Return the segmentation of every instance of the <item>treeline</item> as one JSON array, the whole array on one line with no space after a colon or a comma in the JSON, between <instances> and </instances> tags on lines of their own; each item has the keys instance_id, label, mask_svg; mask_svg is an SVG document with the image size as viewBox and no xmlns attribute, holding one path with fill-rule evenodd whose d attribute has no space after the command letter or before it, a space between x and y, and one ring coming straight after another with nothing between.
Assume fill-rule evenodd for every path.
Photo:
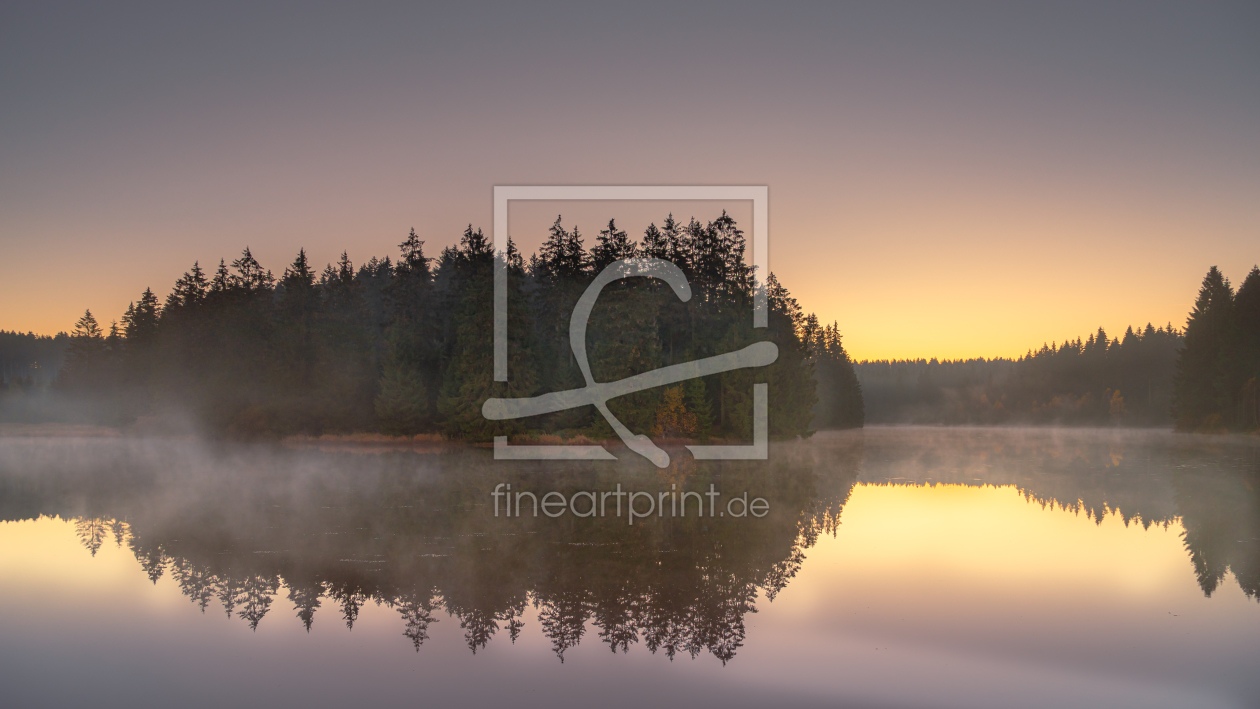
<instances>
[{"instance_id":1,"label":"treeline","mask_svg":"<svg viewBox=\"0 0 1260 709\"><path fill-rule=\"evenodd\" d=\"M1129 425L1149 426L1170 423L1174 373L1184 335L1171 325L1156 328L1149 324L1144 329L1127 328L1122 338L1110 338L1103 328L1086 338L1045 345L1017 359L926 360L862 361L855 366L864 393L869 421L886 423Z\"/></svg>"},{"instance_id":2,"label":"treeline","mask_svg":"<svg viewBox=\"0 0 1260 709\"><path fill-rule=\"evenodd\" d=\"M1228 279L1214 266L1207 273L1188 319L1185 335L1185 345L1177 362L1173 393L1175 422L1178 429L1196 431L1253 430L1260 426L1260 399L1257 381L1260 376L1260 268L1253 267L1235 294Z\"/></svg>"},{"instance_id":3,"label":"treeline","mask_svg":"<svg viewBox=\"0 0 1260 709\"><path fill-rule=\"evenodd\" d=\"M52 336L48 336L0 330L0 391L16 388L28 390L49 385L56 377L69 344L69 337L65 332Z\"/></svg>"},{"instance_id":4,"label":"treeline","mask_svg":"<svg viewBox=\"0 0 1260 709\"><path fill-rule=\"evenodd\" d=\"M862 426L862 395L836 325L824 326L807 314L772 274L761 284L744 260L745 238L733 219L724 214L710 223L666 221L648 228L638 243L610 221L588 248L578 228L566 229L558 217L538 253L525 260L511 241L506 253L496 254L487 236L469 226L458 243L430 259L414 230L400 246L399 259L375 258L356 268L346 256L317 273L302 250L278 278L246 251L208 275L197 263L177 281L164 303L148 288L107 331L88 311L72 332L57 391L112 422L183 415L212 432L246 436L378 430L392 435L436 432L466 440L487 440L494 434L524 436L555 433L605 439L615 434L591 406L525 421L490 422L481 417L480 404L492 396L520 397L584 386L584 379L569 347L569 313L594 276L616 260L640 257L665 259L679 266L690 283L692 298L685 303L663 282L642 277L614 282L604 289L589 320L588 357L594 379L603 381L731 351L766 338L778 345L779 359L769 367L729 372L667 388L636 393L609 402L610 409L633 431L674 438L739 440L751 437L753 382L769 382L770 434L780 437L808 435L813 428ZM508 383L493 382L493 282L496 259L506 261L509 288ZM753 291L764 286L769 299L768 329L752 329Z\"/></svg>"},{"instance_id":5,"label":"treeline","mask_svg":"<svg viewBox=\"0 0 1260 709\"><path fill-rule=\"evenodd\" d=\"M874 423L939 423L954 424L1055 423L1075 425L1174 425L1181 431L1257 430L1260 422L1260 268L1253 267L1236 292L1217 267L1207 272L1183 331L1172 326L1128 328L1122 337L1110 337L1102 328L1086 339L1046 345L1017 359L861 361L854 366L866 405L867 420Z\"/></svg>"}]
</instances>

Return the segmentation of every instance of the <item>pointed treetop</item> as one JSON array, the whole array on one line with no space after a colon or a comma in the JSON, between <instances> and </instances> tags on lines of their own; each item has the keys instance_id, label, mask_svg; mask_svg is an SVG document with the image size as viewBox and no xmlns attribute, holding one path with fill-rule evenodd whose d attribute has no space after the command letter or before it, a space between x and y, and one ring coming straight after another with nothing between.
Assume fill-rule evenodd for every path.
<instances>
[{"instance_id":1,"label":"pointed treetop","mask_svg":"<svg viewBox=\"0 0 1260 709\"><path fill-rule=\"evenodd\" d=\"M424 256L423 247L425 242L419 238L413 226L405 242L399 245L401 256L399 267L414 271L427 270L427 260Z\"/></svg>"},{"instance_id":2,"label":"pointed treetop","mask_svg":"<svg viewBox=\"0 0 1260 709\"><path fill-rule=\"evenodd\" d=\"M635 257L638 250L637 245L630 239L625 231L617 229L614 219L610 219L607 228L600 232L591 251L591 258L595 271L598 272L610 264L616 261Z\"/></svg>"},{"instance_id":3,"label":"pointed treetop","mask_svg":"<svg viewBox=\"0 0 1260 709\"><path fill-rule=\"evenodd\" d=\"M539 250L539 260L543 271L550 277L565 280L582 279L591 261L584 247L581 235L576 225L571 232L563 228L559 214L549 231L549 236Z\"/></svg>"},{"instance_id":4,"label":"pointed treetop","mask_svg":"<svg viewBox=\"0 0 1260 709\"><path fill-rule=\"evenodd\" d=\"M227 291L231 285L231 277L227 269L224 259L221 259L215 275L211 282L210 287L210 292L221 293Z\"/></svg>"},{"instance_id":5,"label":"pointed treetop","mask_svg":"<svg viewBox=\"0 0 1260 709\"><path fill-rule=\"evenodd\" d=\"M85 315L78 320L72 333L72 337L96 339L102 337L103 333L96 320L89 309L85 311Z\"/></svg>"},{"instance_id":6,"label":"pointed treetop","mask_svg":"<svg viewBox=\"0 0 1260 709\"><path fill-rule=\"evenodd\" d=\"M298 255L290 266L285 269L282 282L287 289L310 286L314 283L315 274L311 269L304 248L300 248Z\"/></svg>"},{"instance_id":7,"label":"pointed treetop","mask_svg":"<svg viewBox=\"0 0 1260 709\"><path fill-rule=\"evenodd\" d=\"M252 255L250 248L246 247L239 258L232 263L233 268L237 271L236 275L232 276L231 285L251 292L269 288L275 283L270 271L265 271Z\"/></svg>"},{"instance_id":8,"label":"pointed treetop","mask_svg":"<svg viewBox=\"0 0 1260 709\"><path fill-rule=\"evenodd\" d=\"M198 262L195 262L191 270L185 273L176 283L171 293L168 297L166 310L170 310L174 307L196 305L203 300L208 289L208 284L205 275Z\"/></svg>"}]
</instances>

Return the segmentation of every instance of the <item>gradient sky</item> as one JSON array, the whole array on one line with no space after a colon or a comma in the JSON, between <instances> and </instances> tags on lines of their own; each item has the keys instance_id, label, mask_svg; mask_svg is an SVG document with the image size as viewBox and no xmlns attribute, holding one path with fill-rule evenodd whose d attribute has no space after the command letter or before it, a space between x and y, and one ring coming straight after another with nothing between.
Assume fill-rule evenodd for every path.
<instances>
[{"instance_id":1,"label":"gradient sky","mask_svg":"<svg viewBox=\"0 0 1260 709\"><path fill-rule=\"evenodd\" d=\"M0 328L49 333L69 328L86 307L107 323L148 285L162 296L195 259L209 267L247 246L278 274L301 246L320 264L346 250L355 262L390 253L413 226L435 254L470 222L489 231L495 184L765 184L770 186L771 268L807 309L839 324L850 352L860 358L1005 356L1104 327L1116 335L1128 324L1183 322L1203 273L1214 263L1237 283L1260 257L1260 4L1092 3L1073 4L659 5L426 8L396 5L70 5L5 3L0 9ZM593 237L601 219L582 214L578 226Z\"/></svg>"}]
</instances>

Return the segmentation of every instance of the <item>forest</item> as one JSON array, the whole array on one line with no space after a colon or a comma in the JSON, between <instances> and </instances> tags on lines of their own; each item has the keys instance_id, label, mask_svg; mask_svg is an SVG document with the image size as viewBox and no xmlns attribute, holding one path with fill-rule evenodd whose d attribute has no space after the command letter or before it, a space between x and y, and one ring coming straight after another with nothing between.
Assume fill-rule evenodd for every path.
<instances>
[{"instance_id":1,"label":"forest","mask_svg":"<svg viewBox=\"0 0 1260 709\"><path fill-rule=\"evenodd\" d=\"M1260 269L1253 267L1237 291L1215 266L1204 277L1184 330L1173 326L1128 328L1121 337L1111 337L1101 328L1088 338L1048 344L1017 359L859 361L855 366L864 396L868 423L1026 424L1174 426L1181 431L1255 430L1260 424L1260 404L1257 399L1257 378L1260 374Z\"/></svg>"},{"instance_id":2,"label":"forest","mask_svg":"<svg viewBox=\"0 0 1260 709\"><path fill-rule=\"evenodd\" d=\"M738 440L750 438L753 382L770 384L770 434L778 439L809 435L814 429L862 426L862 395L837 327L806 314L772 273L762 283L745 262L746 241L735 220L725 214L709 223L668 219L650 226L637 243L611 219L589 246L576 226L565 228L559 216L538 252L526 260L512 242L498 255L483 232L468 226L458 243L431 259L413 229L395 257L374 258L356 268L347 256L317 272L302 249L278 278L255 259L248 248L230 264L222 259L212 274L196 264L178 279L164 302L148 287L108 329L87 311L65 341L64 359L48 397L10 396L1 411L6 418L79 420L110 424L185 425L215 435L246 437L362 432L408 435L435 433L457 440L488 441L493 435L610 438L613 430L588 407L517 421L491 422L481 417L480 404L492 396L523 397L582 386L583 380L568 343L569 313L595 275L615 261L639 257L666 259L680 266L694 296L684 303L659 280L631 277L604 289L590 318L588 361L598 382L734 350L766 338L778 345L778 361L760 370L738 370L614 399L608 406L630 429L669 439ZM493 280L497 259L507 264L509 295L509 382L492 382ZM767 329L752 328L753 294L765 287L769 305Z\"/></svg>"},{"instance_id":3,"label":"forest","mask_svg":"<svg viewBox=\"0 0 1260 709\"><path fill-rule=\"evenodd\" d=\"M1156 328L1149 324L1144 328L1128 328L1122 338L1110 338L1102 328L1088 338L1048 344L1017 359L924 360L862 361L855 365L865 395L868 421L879 423L1124 425L1151 426L1171 424L1172 387L1178 353L1183 344L1182 332L1171 326Z\"/></svg>"},{"instance_id":4,"label":"forest","mask_svg":"<svg viewBox=\"0 0 1260 709\"><path fill-rule=\"evenodd\" d=\"M756 276L744 261L745 239L734 220L725 215L707 224L668 217L635 242L611 220L587 248L583 235L557 218L539 252L526 260L509 241L509 253L497 255L483 233L468 226L458 244L430 259L413 229L396 258L374 258L356 268L345 255L318 274L302 250L277 279L246 251L208 275L197 263L178 280L164 303L149 288L106 330L88 311L69 335L45 336L0 331L0 421L87 421L120 425L149 420L180 421L213 434L241 437L350 432L433 433L464 440L487 440L494 432L528 438L548 434L606 440L613 433L589 407L518 422L486 422L479 413L479 403L492 396L527 396L581 386L583 380L567 343L568 314L595 274L617 259L652 256L680 264L697 297L682 303L661 282L639 277L606 287L591 317L589 362L599 382L734 350L767 336L779 346L780 359L764 371L736 371L615 399L610 408L633 429L666 438L737 440L749 435L752 381L770 382L771 434L780 438L868 423L1175 426L1186 431L1254 430L1260 426L1260 269L1253 268L1236 290L1216 266L1207 272L1184 327L1144 325L1112 337L1102 328L1086 337L1045 344L1016 359L850 361L837 327L806 313L772 274L766 280L770 311L766 331L749 327ZM509 383L491 382L491 296L495 258L505 258L510 275Z\"/></svg>"},{"instance_id":5,"label":"forest","mask_svg":"<svg viewBox=\"0 0 1260 709\"><path fill-rule=\"evenodd\" d=\"M27 391L51 385L56 378L70 342L69 336L64 332L49 336L0 330L0 390L15 388Z\"/></svg>"}]
</instances>

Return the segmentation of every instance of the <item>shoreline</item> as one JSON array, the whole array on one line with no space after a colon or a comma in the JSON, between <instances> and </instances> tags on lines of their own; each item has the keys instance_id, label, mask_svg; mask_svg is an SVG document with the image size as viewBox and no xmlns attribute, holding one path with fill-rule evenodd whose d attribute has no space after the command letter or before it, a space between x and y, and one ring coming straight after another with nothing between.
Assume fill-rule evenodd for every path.
<instances>
[{"instance_id":1,"label":"shoreline","mask_svg":"<svg viewBox=\"0 0 1260 709\"><path fill-rule=\"evenodd\" d=\"M300 434L249 439L223 439L236 442L269 442L292 448L303 448L327 446L438 449L476 448L493 448L493 442L469 442L451 439L436 433L423 433L410 436L363 432L318 435ZM870 430L875 431L893 429L923 429L928 431L965 430L998 432L1005 430L1123 432L1163 433L1190 436L1207 440L1231 438L1252 440L1260 438L1260 430L1248 432L1236 431L1177 431L1171 426L1134 427L1112 426L1010 425L973 425L894 423L881 423L850 429L828 429L816 431L815 435ZM132 425L116 427L93 424L0 422L0 438L148 438L181 439L204 438L195 432L176 433ZM619 438L595 439L580 434L569 437L548 434L510 437L512 444L550 445L622 445ZM656 444L665 447L679 447L692 444L741 444L739 440L710 439L706 441L684 438L653 439Z\"/></svg>"}]
</instances>

